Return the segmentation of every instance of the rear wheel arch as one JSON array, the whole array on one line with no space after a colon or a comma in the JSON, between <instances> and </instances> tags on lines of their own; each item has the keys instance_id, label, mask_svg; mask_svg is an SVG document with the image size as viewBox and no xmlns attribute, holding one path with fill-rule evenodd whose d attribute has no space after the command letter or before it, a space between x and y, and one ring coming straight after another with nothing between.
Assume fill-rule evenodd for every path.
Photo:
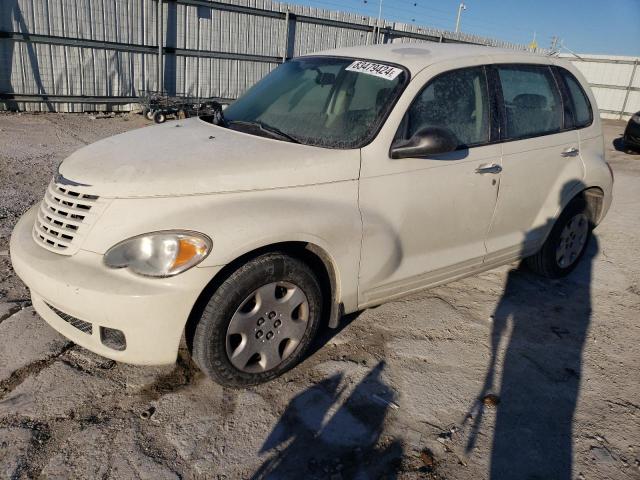
<instances>
[{"instance_id":1,"label":"rear wheel arch","mask_svg":"<svg viewBox=\"0 0 640 480\"><path fill-rule=\"evenodd\" d=\"M585 201L587 205L589 219L593 226L596 226L602 219L604 211L604 201L605 195L603 189L598 186L587 186L583 184L580 186L574 186L574 191L569 195L565 197L565 201L560 206L553 219L554 224L562 214L565 209L574 201L579 198Z\"/></svg>"},{"instance_id":2,"label":"rear wheel arch","mask_svg":"<svg viewBox=\"0 0 640 480\"><path fill-rule=\"evenodd\" d=\"M582 196L587 204L589 218L593 226L598 225L602 219L604 208L604 191L599 187L596 186L587 188L579 193L578 195Z\"/></svg>"},{"instance_id":3,"label":"rear wheel arch","mask_svg":"<svg viewBox=\"0 0 640 480\"><path fill-rule=\"evenodd\" d=\"M591 213L589 204L586 198L588 188L573 196L562 209L554 221L538 251L524 259L529 268L539 275L549 278L559 278L568 274L573 270L585 252L594 225L591 219ZM577 231L569 236L562 236L563 228L574 228ZM561 259L566 255L571 255L570 263L563 265ZM575 242L579 247L573 248ZM575 228L570 225L578 225ZM583 220L578 219L580 215Z\"/></svg>"}]
</instances>

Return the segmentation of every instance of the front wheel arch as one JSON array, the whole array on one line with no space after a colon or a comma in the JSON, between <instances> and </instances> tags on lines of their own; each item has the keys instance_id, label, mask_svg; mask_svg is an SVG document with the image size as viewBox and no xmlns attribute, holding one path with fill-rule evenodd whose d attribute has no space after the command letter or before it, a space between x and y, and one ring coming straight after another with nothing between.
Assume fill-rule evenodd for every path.
<instances>
[{"instance_id":1,"label":"front wheel arch","mask_svg":"<svg viewBox=\"0 0 640 480\"><path fill-rule=\"evenodd\" d=\"M255 258L266 253L280 252L298 258L310 266L320 283L324 301L323 308L324 316L323 321L333 328L337 327L342 313L342 305L340 301L340 284L337 269L331 256L322 248L312 243L297 241L293 242L283 242L267 245L247 252L225 265L210 281L202 291L194 304L185 326L185 336L190 352L193 344L193 338L198 321L209 299L224 281L241 266Z\"/></svg>"}]
</instances>

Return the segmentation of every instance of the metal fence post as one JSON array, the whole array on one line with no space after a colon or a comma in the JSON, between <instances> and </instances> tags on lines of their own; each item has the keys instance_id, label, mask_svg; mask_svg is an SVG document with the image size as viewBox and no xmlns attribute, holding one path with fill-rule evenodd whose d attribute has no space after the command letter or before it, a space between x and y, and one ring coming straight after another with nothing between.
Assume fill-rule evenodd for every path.
<instances>
[{"instance_id":1,"label":"metal fence post","mask_svg":"<svg viewBox=\"0 0 640 480\"><path fill-rule=\"evenodd\" d=\"M283 63L294 56L295 39L296 31L296 16L287 9L284 20L285 22L285 32L284 45L282 57L282 61Z\"/></svg>"},{"instance_id":2,"label":"metal fence post","mask_svg":"<svg viewBox=\"0 0 640 480\"><path fill-rule=\"evenodd\" d=\"M164 89L163 72L164 74L163 49L163 32L164 28L163 13L163 0L158 0L157 7L158 7L157 16L157 33L158 55L158 72L157 70L158 79L157 80L158 92L162 92Z\"/></svg>"},{"instance_id":3,"label":"metal fence post","mask_svg":"<svg viewBox=\"0 0 640 480\"><path fill-rule=\"evenodd\" d=\"M638 65L638 59L634 60L634 64L629 82L627 87L625 96L620 114L619 119L622 120L625 113L628 100L634 81L636 72Z\"/></svg>"},{"instance_id":4,"label":"metal fence post","mask_svg":"<svg viewBox=\"0 0 640 480\"><path fill-rule=\"evenodd\" d=\"M389 26L385 26L383 30L382 28L382 43L385 44L389 43L392 37L391 34L391 29Z\"/></svg>"},{"instance_id":5,"label":"metal fence post","mask_svg":"<svg viewBox=\"0 0 640 480\"><path fill-rule=\"evenodd\" d=\"M290 13L289 9L286 10L284 22L285 20L285 30L283 50L282 57L282 63L286 62L288 54L289 44L289 25Z\"/></svg>"}]
</instances>

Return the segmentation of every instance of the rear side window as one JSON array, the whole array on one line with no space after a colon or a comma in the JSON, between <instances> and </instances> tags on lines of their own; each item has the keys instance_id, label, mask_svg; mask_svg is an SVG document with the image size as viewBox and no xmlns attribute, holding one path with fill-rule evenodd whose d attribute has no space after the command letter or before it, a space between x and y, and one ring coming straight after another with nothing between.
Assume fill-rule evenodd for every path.
<instances>
[{"instance_id":1,"label":"rear side window","mask_svg":"<svg viewBox=\"0 0 640 480\"><path fill-rule=\"evenodd\" d=\"M499 65L497 69L505 106L506 139L514 139L538 136L558 132L563 128L563 108L560 94L551 70L547 66L525 65Z\"/></svg>"},{"instance_id":2,"label":"rear side window","mask_svg":"<svg viewBox=\"0 0 640 480\"><path fill-rule=\"evenodd\" d=\"M559 69L567 86L573 105L573 110L576 128L582 128L591 124L593 119L592 114L592 109L589 101L584 91L576 78L568 71L564 69Z\"/></svg>"},{"instance_id":3,"label":"rear side window","mask_svg":"<svg viewBox=\"0 0 640 480\"><path fill-rule=\"evenodd\" d=\"M483 67L475 67L450 71L442 74L431 81L414 100L406 115L396 138L410 138L418 131L427 127L441 127L449 129L456 137L460 148L484 144L489 142L490 136L490 121L488 91L485 73Z\"/></svg>"}]
</instances>

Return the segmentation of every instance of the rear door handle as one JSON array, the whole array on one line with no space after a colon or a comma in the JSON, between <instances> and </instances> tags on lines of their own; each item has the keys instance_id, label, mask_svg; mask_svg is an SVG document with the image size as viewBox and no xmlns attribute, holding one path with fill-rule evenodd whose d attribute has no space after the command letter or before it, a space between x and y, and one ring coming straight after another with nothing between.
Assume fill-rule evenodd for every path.
<instances>
[{"instance_id":1,"label":"rear door handle","mask_svg":"<svg viewBox=\"0 0 640 480\"><path fill-rule=\"evenodd\" d=\"M580 151L576 148L574 147L570 147L561 152L561 156L564 157L570 157L577 156L579 152Z\"/></svg>"},{"instance_id":2,"label":"rear door handle","mask_svg":"<svg viewBox=\"0 0 640 480\"><path fill-rule=\"evenodd\" d=\"M475 173L482 174L486 174L488 173L493 174L497 174L501 172L502 171L502 167L500 165L496 164L488 164L484 165L480 165L475 171Z\"/></svg>"}]
</instances>

